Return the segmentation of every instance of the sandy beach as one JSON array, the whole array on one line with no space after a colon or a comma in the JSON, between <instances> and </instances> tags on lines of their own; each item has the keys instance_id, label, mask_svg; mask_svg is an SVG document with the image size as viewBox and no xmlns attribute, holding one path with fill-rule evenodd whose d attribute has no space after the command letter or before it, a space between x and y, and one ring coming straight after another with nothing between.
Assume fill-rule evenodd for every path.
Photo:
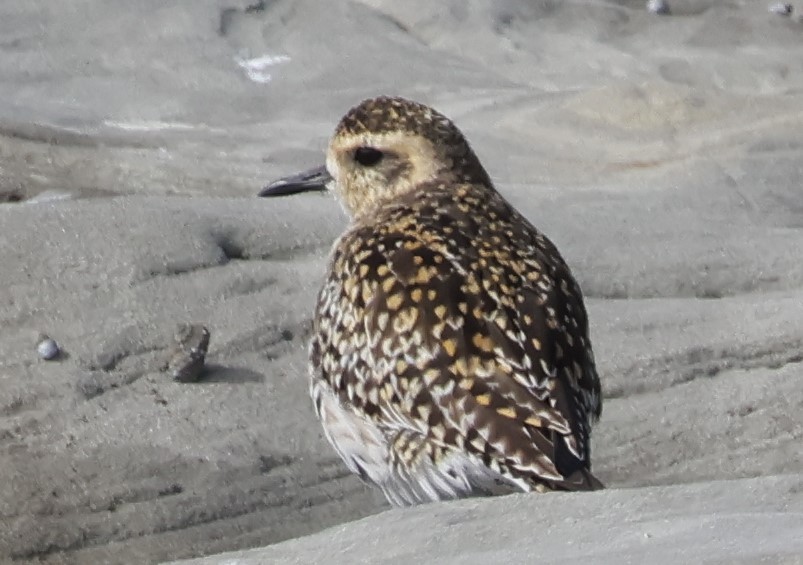
<instances>
[{"instance_id":1,"label":"sandy beach","mask_svg":"<svg viewBox=\"0 0 803 565\"><path fill-rule=\"evenodd\" d=\"M639 0L485 1L205 0L190 2L0 2L0 563L152 563L190 559L197 563L485 563L493 561L563 563L803 563L803 79L803 2L793 2L791 15L772 13L764 1L670 0L670 15L652 14ZM558 245L585 293L604 397L603 416L593 435L593 469L608 489L588 494L515 495L391 510L380 493L353 476L325 440L308 397L306 348L314 302L331 244L348 222L336 200L322 193L261 200L255 195L269 180L322 163L327 140L341 115L361 99L380 94L402 95L432 105L458 123L503 194ZM177 324L202 323L212 332L204 373L197 383L177 383L160 369ZM40 333L55 339L63 353L50 362L36 354Z\"/></svg>"}]
</instances>

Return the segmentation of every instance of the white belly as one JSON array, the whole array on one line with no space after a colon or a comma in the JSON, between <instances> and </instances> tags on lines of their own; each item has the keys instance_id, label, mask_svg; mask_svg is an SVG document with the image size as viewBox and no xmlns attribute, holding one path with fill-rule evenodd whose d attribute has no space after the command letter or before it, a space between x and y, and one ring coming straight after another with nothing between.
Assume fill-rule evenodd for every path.
<instances>
[{"instance_id":1,"label":"white belly","mask_svg":"<svg viewBox=\"0 0 803 565\"><path fill-rule=\"evenodd\" d=\"M505 476L487 467L474 456L456 451L437 464L427 457L422 458L412 467L400 464L390 451L391 440L397 433L413 433L406 429L381 429L371 420L360 414L351 406L342 404L325 382L315 380L312 385L312 393L326 437L352 472L381 488L388 501L395 506L407 506L421 503L475 496L494 495L531 490L526 483Z\"/></svg>"}]
</instances>

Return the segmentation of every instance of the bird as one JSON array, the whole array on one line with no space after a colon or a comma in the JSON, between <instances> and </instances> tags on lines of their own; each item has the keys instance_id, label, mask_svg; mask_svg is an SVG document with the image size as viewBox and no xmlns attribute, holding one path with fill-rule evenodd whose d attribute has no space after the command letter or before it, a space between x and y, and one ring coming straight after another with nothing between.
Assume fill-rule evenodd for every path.
<instances>
[{"instance_id":1,"label":"bird","mask_svg":"<svg viewBox=\"0 0 803 565\"><path fill-rule=\"evenodd\" d=\"M605 487L591 472L590 431L601 415L601 388L589 335L589 324L581 289L555 245L500 194L464 135L450 119L429 106L400 97L380 96L361 101L341 118L329 142L324 166L273 181L258 193L265 198L318 190L334 192L351 221L332 247L325 278L316 302L310 346L310 393L325 436L351 471L380 489L391 506L407 506L461 498L526 492L589 491Z\"/></svg>"}]
</instances>

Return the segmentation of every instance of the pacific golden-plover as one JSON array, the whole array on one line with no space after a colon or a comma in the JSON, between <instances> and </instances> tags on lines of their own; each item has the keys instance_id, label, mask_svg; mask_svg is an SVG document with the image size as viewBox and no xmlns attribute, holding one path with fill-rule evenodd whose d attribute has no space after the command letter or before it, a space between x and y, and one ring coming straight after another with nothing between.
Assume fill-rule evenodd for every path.
<instances>
[{"instance_id":1,"label":"pacific golden-plover","mask_svg":"<svg viewBox=\"0 0 803 565\"><path fill-rule=\"evenodd\" d=\"M324 167L278 180L259 192L264 197L327 188L336 193L352 221L333 247L326 278L316 306L311 347L311 393L326 436L352 472L380 487L391 504L400 505L517 491L592 490L603 486L590 472L590 432L601 411L600 385L589 338L587 316L580 288L555 246L500 195L461 132L449 119L429 107L400 98L382 96L361 102L342 118L330 142Z\"/></svg>"}]
</instances>

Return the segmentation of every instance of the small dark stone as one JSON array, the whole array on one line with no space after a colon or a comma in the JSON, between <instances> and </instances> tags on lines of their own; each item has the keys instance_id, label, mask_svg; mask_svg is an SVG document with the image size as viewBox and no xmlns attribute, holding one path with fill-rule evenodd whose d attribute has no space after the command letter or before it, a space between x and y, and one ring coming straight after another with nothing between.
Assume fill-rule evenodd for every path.
<instances>
[{"instance_id":1,"label":"small dark stone","mask_svg":"<svg viewBox=\"0 0 803 565\"><path fill-rule=\"evenodd\" d=\"M210 331L201 324L180 324L174 336L174 342L168 352L167 359L163 367L177 382L194 382L199 379L203 369L210 338Z\"/></svg>"}]
</instances>

